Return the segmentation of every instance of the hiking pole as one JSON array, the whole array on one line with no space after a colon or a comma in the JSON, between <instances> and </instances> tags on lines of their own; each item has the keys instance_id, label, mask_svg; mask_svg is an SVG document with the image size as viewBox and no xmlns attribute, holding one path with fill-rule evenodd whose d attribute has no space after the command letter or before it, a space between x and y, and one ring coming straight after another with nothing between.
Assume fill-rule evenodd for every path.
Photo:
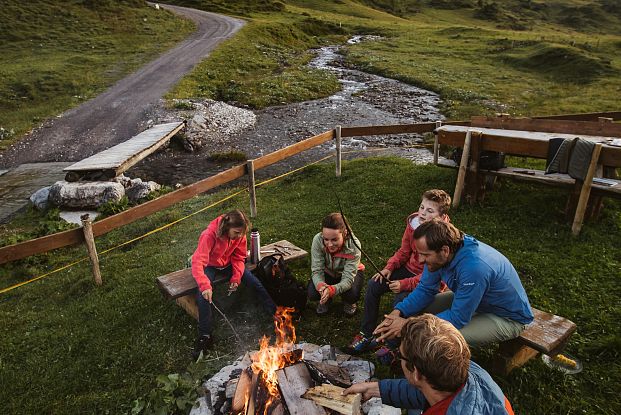
<instances>
[{"instance_id":1,"label":"hiking pole","mask_svg":"<svg viewBox=\"0 0 621 415\"><path fill-rule=\"evenodd\" d=\"M226 322L230 327L235 335L237 339L239 344L241 345L243 344L241 339L237 332L232 324L223 312L216 306L215 302L212 301L211 303L215 309L219 312Z\"/></svg>"},{"instance_id":2,"label":"hiking pole","mask_svg":"<svg viewBox=\"0 0 621 415\"><path fill-rule=\"evenodd\" d=\"M340 200L337 194L335 192L335 197L336 197L341 215L347 231L350 238L355 247L360 250L363 255L367 259L378 274L379 274L388 281L390 280L386 277L385 277L369 256L356 242L353 236L353 232L350 227L345 217Z\"/></svg>"}]
</instances>

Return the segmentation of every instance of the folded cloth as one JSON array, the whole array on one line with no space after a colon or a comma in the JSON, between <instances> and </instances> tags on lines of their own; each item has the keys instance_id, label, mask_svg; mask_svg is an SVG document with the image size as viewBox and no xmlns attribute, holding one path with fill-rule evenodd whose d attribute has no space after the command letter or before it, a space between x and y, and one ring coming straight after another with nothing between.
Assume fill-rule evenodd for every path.
<instances>
[{"instance_id":1,"label":"folded cloth","mask_svg":"<svg viewBox=\"0 0 621 415\"><path fill-rule=\"evenodd\" d=\"M573 139L554 138L550 140L549 145L548 158L549 162L544 174L559 173L569 174L574 179L583 181L586 177L593 151L595 147L595 143L577 137ZM555 154L550 158L551 153ZM555 147L558 150L554 151Z\"/></svg>"}]
</instances>

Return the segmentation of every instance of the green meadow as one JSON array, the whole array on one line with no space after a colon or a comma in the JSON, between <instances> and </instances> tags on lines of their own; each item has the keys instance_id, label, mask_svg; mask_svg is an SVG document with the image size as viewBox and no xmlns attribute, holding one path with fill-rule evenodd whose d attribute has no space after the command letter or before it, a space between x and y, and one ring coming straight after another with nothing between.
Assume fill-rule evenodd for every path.
<instances>
[{"instance_id":1,"label":"green meadow","mask_svg":"<svg viewBox=\"0 0 621 415\"><path fill-rule=\"evenodd\" d=\"M334 76L305 67L315 47L343 42L352 35L376 35L380 38L345 47L346 64L441 93L444 114L451 119L467 119L470 115L506 112L520 116L617 110L621 86L621 8L615 0L528 1L371 0L245 1L176 0L172 3L243 17L249 22L172 90L167 98L213 98L256 109L328 96L340 87ZM0 290L81 260L72 266L0 295L0 405L5 413L188 413L201 381L256 344L261 334L270 334L269 322L246 293L227 301L221 289L215 296L237 327L245 327L247 344L236 345L232 331L219 319L216 350L199 363L190 362L197 323L159 293L154 278L183 267L202 230L217 215L231 208L248 208L245 192L200 214L188 216L239 189L229 188L194 198L96 239L100 255L104 286L94 287L84 247L62 249L0 266ZM569 318L579 325L566 350L585 364L583 373L567 377L535 359L508 376L494 376L519 414L621 414L618 387L621 383L620 351L621 203L608 200L599 220L585 224L579 237L573 238L563 214L566 192L536 185L503 182L482 204L462 206L450 214L453 222L462 230L499 249L515 264L534 307ZM20 2L11 0L0 8L0 126L10 133L0 141L0 149L17 140L25 131L95 95L192 31L192 24L133 0L120 2L85 0ZM399 245L405 217L416 208L421 192L430 188L454 189L455 172L391 157L346 161L341 178L335 178L333 164L320 164L259 188L257 225L265 243L285 239L307 249L322 217L337 208L333 192L338 192L355 232L376 263L383 263ZM345 346L358 329L359 315L348 320L337 306L325 318L317 318L311 306L297 324L300 341ZM0 228L1 245L62 230L55 210L43 215L30 210ZM474 359L489 370L495 347L474 352ZM295 275L305 282L309 277L309 260L292 264ZM125 242L183 217L179 224L130 243ZM390 376L386 369L378 368L378 376ZM390 297L382 305L390 310Z\"/></svg>"}]
</instances>

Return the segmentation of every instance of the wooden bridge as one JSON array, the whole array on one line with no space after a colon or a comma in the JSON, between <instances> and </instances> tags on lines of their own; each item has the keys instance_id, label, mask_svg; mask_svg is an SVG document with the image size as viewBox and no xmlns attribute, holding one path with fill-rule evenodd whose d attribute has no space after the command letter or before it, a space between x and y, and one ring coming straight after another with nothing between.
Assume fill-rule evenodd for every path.
<instances>
[{"instance_id":1,"label":"wooden bridge","mask_svg":"<svg viewBox=\"0 0 621 415\"><path fill-rule=\"evenodd\" d=\"M67 173L65 179L68 181L76 181L83 178L94 180L109 179L117 176L125 171L164 145L178 132L185 126L184 122L173 122L154 126L146 130L126 141L71 165L63 169Z\"/></svg>"}]
</instances>

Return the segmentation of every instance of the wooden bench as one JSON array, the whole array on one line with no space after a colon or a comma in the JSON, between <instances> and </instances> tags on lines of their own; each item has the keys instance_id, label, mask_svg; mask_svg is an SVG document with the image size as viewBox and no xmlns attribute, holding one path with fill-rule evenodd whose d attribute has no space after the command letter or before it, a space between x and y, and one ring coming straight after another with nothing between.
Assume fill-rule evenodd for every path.
<instances>
[{"instance_id":1,"label":"wooden bench","mask_svg":"<svg viewBox=\"0 0 621 415\"><path fill-rule=\"evenodd\" d=\"M191 273L191 268L186 268L156 278L156 282L160 290L167 299L174 299L179 306L186 311L189 315L198 320L198 310L195 296L197 288L196 282ZM261 249L262 256L265 256L279 253L283 255L283 259L286 261L304 257L308 255L306 251L285 240L282 240L277 242L263 246ZM214 285L229 279L216 275ZM246 265L246 269L253 270L255 265Z\"/></svg>"},{"instance_id":2,"label":"wooden bench","mask_svg":"<svg viewBox=\"0 0 621 415\"><path fill-rule=\"evenodd\" d=\"M499 352L494 362L494 372L505 375L509 373L514 369L522 366L529 360L541 353L551 356L555 356L561 352L576 329L576 324L565 318L558 316L533 308L534 320L524 331L518 338L500 343Z\"/></svg>"}]
</instances>

